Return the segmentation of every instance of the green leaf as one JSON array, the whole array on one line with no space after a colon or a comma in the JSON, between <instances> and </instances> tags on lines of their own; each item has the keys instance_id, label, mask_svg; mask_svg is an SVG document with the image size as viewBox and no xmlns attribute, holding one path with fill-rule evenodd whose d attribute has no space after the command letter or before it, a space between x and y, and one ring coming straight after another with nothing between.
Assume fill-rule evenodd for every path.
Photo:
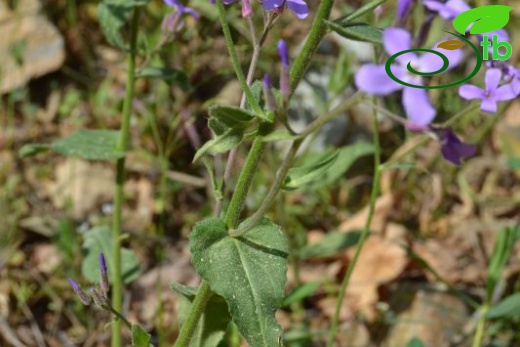
<instances>
[{"instance_id":1,"label":"green leaf","mask_svg":"<svg viewBox=\"0 0 520 347\"><path fill-rule=\"evenodd\" d=\"M298 137L296 135L292 135L289 131L285 130L280 130L274 131L269 134L262 139L265 142L271 142L289 140L294 140Z\"/></svg>"},{"instance_id":2,"label":"green leaf","mask_svg":"<svg viewBox=\"0 0 520 347\"><path fill-rule=\"evenodd\" d=\"M194 157L193 162L196 162L200 157L209 153L214 154L220 153L224 153L239 145L238 144L242 141L244 134L243 129L228 129L227 131L220 135L212 139L207 142L196 152Z\"/></svg>"},{"instance_id":3,"label":"green leaf","mask_svg":"<svg viewBox=\"0 0 520 347\"><path fill-rule=\"evenodd\" d=\"M303 167L292 168L288 171L287 176L281 189L289 190L293 190L298 188L303 187L308 184L320 179L325 173L335 162L337 160L339 151L336 151L315 163L311 165L301 166Z\"/></svg>"},{"instance_id":4,"label":"green leaf","mask_svg":"<svg viewBox=\"0 0 520 347\"><path fill-rule=\"evenodd\" d=\"M487 277L487 298L491 298L496 284L498 281L507 262L511 255L516 238L516 233L514 229L509 227L500 230L500 231L496 240L493 252L490 259Z\"/></svg>"},{"instance_id":5,"label":"green leaf","mask_svg":"<svg viewBox=\"0 0 520 347\"><path fill-rule=\"evenodd\" d=\"M142 327L136 324L132 324L131 330L132 346L135 347L150 347L151 335L145 331Z\"/></svg>"},{"instance_id":6,"label":"green leaf","mask_svg":"<svg viewBox=\"0 0 520 347\"><path fill-rule=\"evenodd\" d=\"M209 284L212 291L224 297L227 302L231 315L239 330L252 347L270 347L277 346L282 331L275 318L275 311L280 305L284 297L284 288L286 280L288 246L285 236L278 226L266 218L244 235L234 238L229 236L224 222L217 218L210 218L196 224L190 237L191 245L192 261L197 271Z\"/></svg>"},{"instance_id":7,"label":"green leaf","mask_svg":"<svg viewBox=\"0 0 520 347\"><path fill-rule=\"evenodd\" d=\"M20 157L26 157L33 156L40 153L45 152L51 149L50 145L42 144L38 144L34 143L36 144L27 144L21 147L18 153Z\"/></svg>"},{"instance_id":8,"label":"green leaf","mask_svg":"<svg viewBox=\"0 0 520 347\"><path fill-rule=\"evenodd\" d=\"M189 86L188 77L183 71L175 69L170 68L152 67L147 67L138 71L135 76L137 78L141 77L146 78L157 78L163 80L168 83L172 84L177 85L184 91L189 90Z\"/></svg>"},{"instance_id":9,"label":"green leaf","mask_svg":"<svg viewBox=\"0 0 520 347\"><path fill-rule=\"evenodd\" d=\"M29 144L22 147L19 152L22 157L27 156L31 156L49 150L53 150L62 154L70 156L77 156L85 159L96 160L110 160L122 158L126 153L115 149L119 140L119 132L110 130L90 130L84 129L78 131L67 137L56 140L51 145L43 144Z\"/></svg>"},{"instance_id":10,"label":"green leaf","mask_svg":"<svg viewBox=\"0 0 520 347\"><path fill-rule=\"evenodd\" d=\"M70 136L54 141L51 145L51 149L65 155L76 156L86 159L95 160L111 160L121 158L125 156L125 152L119 151L116 148L119 138L119 131L105 130L89 130L83 129L75 132Z\"/></svg>"},{"instance_id":11,"label":"green leaf","mask_svg":"<svg viewBox=\"0 0 520 347\"><path fill-rule=\"evenodd\" d=\"M373 153L374 148L372 144L362 141L340 148L337 159L334 163L320 178L320 180L310 183L306 188L307 191L319 189L332 183L340 178L352 165L356 160L362 157ZM324 154L320 154L318 159L327 156L328 152Z\"/></svg>"},{"instance_id":12,"label":"green leaf","mask_svg":"<svg viewBox=\"0 0 520 347\"><path fill-rule=\"evenodd\" d=\"M124 25L127 21L132 11L135 7L147 5L150 0L104 0L98 4L98 19L102 30L108 42L112 45L121 49L126 50L128 48L120 32Z\"/></svg>"},{"instance_id":13,"label":"green leaf","mask_svg":"<svg viewBox=\"0 0 520 347\"><path fill-rule=\"evenodd\" d=\"M318 242L304 246L301 250L300 256L302 259L319 258L324 258L333 256L351 247L356 245L359 239L361 232L357 231L350 232L333 232L326 235Z\"/></svg>"},{"instance_id":14,"label":"green leaf","mask_svg":"<svg viewBox=\"0 0 520 347\"><path fill-rule=\"evenodd\" d=\"M352 13L333 21L339 24L344 24L348 23L357 18L367 13L371 13L373 9L389 0L375 0L363 6L356 10Z\"/></svg>"},{"instance_id":15,"label":"green leaf","mask_svg":"<svg viewBox=\"0 0 520 347\"><path fill-rule=\"evenodd\" d=\"M224 335L231 318L226 301L220 296L213 293L205 307L203 312L197 324L190 342L189 346L194 347L216 347L222 339ZM179 318L181 327L188 315L191 310L192 303L197 292L197 288L189 287L173 282L171 282L172 289L181 295L179 314Z\"/></svg>"},{"instance_id":16,"label":"green leaf","mask_svg":"<svg viewBox=\"0 0 520 347\"><path fill-rule=\"evenodd\" d=\"M83 251L85 257L82 266L82 272L84 276L92 282L99 282L100 277L99 266L99 254L104 253L107 264L109 280L113 283L113 271L114 267L113 260L113 242L110 228L106 226L101 226L93 228L84 234ZM128 284L137 278L140 274L139 263L132 250L124 248L121 251L121 262L122 270L121 272L123 281Z\"/></svg>"},{"instance_id":17,"label":"green leaf","mask_svg":"<svg viewBox=\"0 0 520 347\"><path fill-rule=\"evenodd\" d=\"M216 119L223 124L228 127L247 127L251 121L255 118L255 114L251 112L245 110L234 106L216 105L212 105L208 110L210 117Z\"/></svg>"},{"instance_id":18,"label":"green leaf","mask_svg":"<svg viewBox=\"0 0 520 347\"><path fill-rule=\"evenodd\" d=\"M250 89L254 99L262 106L262 102L263 84L261 81L257 80L251 84ZM246 98L246 102L245 109L249 111L253 111L253 109L248 100Z\"/></svg>"},{"instance_id":19,"label":"green leaf","mask_svg":"<svg viewBox=\"0 0 520 347\"><path fill-rule=\"evenodd\" d=\"M321 281L315 281L311 282L308 282L297 288L292 292L286 296L281 305L281 307L286 307L290 305L295 302L300 301L313 294L321 284Z\"/></svg>"},{"instance_id":20,"label":"green leaf","mask_svg":"<svg viewBox=\"0 0 520 347\"><path fill-rule=\"evenodd\" d=\"M382 44L382 30L365 23L350 23L342 25L326 20L325 22L331 30L333 30L341 36L352 40Z\"/></svg>"},{"instance_id":21,"label":"green leaf","mask_svg":"<svg viewBox=\"0 0 520 347\"><path fill-rule=\"evenodd\" d=\"M467 11L463 12L456 17L453 22L454 27L460 34L465 35L466 31L470 24L474 23L470 30L470 34L482 34L498 30L506 26L510 18L510 11L513 10L513 7L502 5L491 5L487 6L480 6Z\"/></svg>"},{"instance_id":22,"label":"green leaf","mask_svg":"<svg viewBox=\"0 0 520 347\"><path fill-rule=\"evenodd\" d=\"M503 300L488 310L487 317L489 319L511 318L520 316L520 293L516 293L507 297Z\"/></svg>"},{"instance_id":23,"label":"green leaf","mask_svg":"<svg viewBox=\"0 0 520 347\"><path fill-rule=\"evenodd\" d=\"M414 337L407 343L406 347L425 347L425 346L422 341L422 340L416 337Z\"/></svg>"}]
</instances>

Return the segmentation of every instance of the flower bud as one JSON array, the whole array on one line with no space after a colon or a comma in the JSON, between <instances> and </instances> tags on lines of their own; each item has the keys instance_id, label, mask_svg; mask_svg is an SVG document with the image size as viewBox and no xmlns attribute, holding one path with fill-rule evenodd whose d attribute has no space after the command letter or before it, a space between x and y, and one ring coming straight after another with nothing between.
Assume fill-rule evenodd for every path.
<instances>
[{"instance_id":1,"label":"flower bud","mask_svg":"<svg viewBox=\"0 0 520 347\"><path fill-rule=\"evenodd\" d=\"M99 257L101 278L100 283L102 289L106 296L107 293L108 295L109 289L109 282L107 273L107 269L104 254L100 253Z\"/></svg>"},{"instance_id":2,"label":"flower bud","mask_svg":"<svg viewBox=\"0 0 520 347\"><path fill-rule=\"evenodd\" d=\"M78 283L73 280L72 278L68 278L69 282L73 288L76 293L79 297L83 304L87 306L91 304L92 302L92 297L87 294L78 284Z\"/></svg>"}]
</instances>

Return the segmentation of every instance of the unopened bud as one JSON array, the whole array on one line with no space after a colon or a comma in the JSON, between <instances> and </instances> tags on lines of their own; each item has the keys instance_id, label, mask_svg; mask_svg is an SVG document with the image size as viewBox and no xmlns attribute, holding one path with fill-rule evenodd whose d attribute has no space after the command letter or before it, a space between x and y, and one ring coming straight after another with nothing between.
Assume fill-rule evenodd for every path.
<instances>
[{"instance_id":1,"label":"unopened bud","mask_svg":"<svg viewBox=\"0 0 520 347\"><path fill-rule=\"evenodd\" d=\"M100 253L99 257L101 278L100 283L102 289L106 296L107 293L108 295L109 289L109 282L107 273L107 269L104 254Z\"/></svg>"},{"instance_id":2,"label":"unopened bud","mask_svg":"<svg viewBox=\"0 0 520 347\"><path fill-rule=\"evenodd\" d=\"M68 278L69 282L73 288L76 293L79 297L82 303L87 306L91 304L92 302L92 297L87 294L78 284L78 283L73 280L72 278Z\"/></svg>"}]
</instances>

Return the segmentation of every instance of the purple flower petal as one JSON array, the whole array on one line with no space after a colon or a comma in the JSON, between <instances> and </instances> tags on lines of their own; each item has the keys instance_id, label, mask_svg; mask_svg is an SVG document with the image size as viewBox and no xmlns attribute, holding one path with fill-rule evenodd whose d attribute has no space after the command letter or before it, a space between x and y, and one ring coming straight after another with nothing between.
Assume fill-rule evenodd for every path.
<instances>
[{"instance_id":1,"label":"purple flower petal","mask_svg":"<svg viewBox=\"0 0 520 347\"><path fill-rule=\"evenodd\" d=\"M489 69L486 71L485 78L485 87L487 91L491 91L496 90L499 84L502 77L502 73L500 69Z\"/></svg>"},{"instance_id":2,"label":"purple flower petal","mask_svg":"<svg viewBox=\"0 0 520 347\"><path fill-rule=\"evenodd\" d=\"M517 93L513 85L511 84L507 84L500 87L494 92L493 99L496 101L506 101L514 99L517 95Z\"/></svg>"},{"instance_id":3,"label":"purple flower petal","mask_svg":"<svg viewBox=\"0 0 520 347\"><path fill-rule=\"evenodd\" d=\"M480 109L485 112L492 113L496 113L497 111L497 102L493 99L485 98L487 99L483 99L481 105Z\"/></svg>"},{"instance_id":4,"label":"purple flower petal","mask_svg":"<svg viewBox=\"0 0 520 347\"><path fill-rule=\"evenodd\" d=\"M302 19L306 18L307 17L309 13L309 9L306 3L302 0L287 0L287 7L295 14L297 18Z\"/></svg>"},{"instance_id":5,"label":"purple flower petal","mask_svg":"<svg viewBox=\"0 0 520 347\"><path fill-rule=\"evenodd\" d=\"M397 16L399 20L402 20L408 12L409 9L412 4L412 0L398 0L397 7Z\"/></svg>"},{"instance_id":6,"label":"purple flower petal","mask_svg":"<svg viewBox=\"0 0 520 347\"><path fill-rule=\"evenodd\" d=\"M264 0L262 4L263 7L267 10L273 10L282 6L284 2L284 0Z\"/></svg>"},{"instance_id":7,"label":"purple flower petal","mask_svg":"<svg viewBox=\"0 0 520 347\"><path fill-rule=\"evenodd\" d=\"M451 162L456 165L462 165L462 159L473 156L476 152L476 147L473 145L464 143L455 135L451 129L447 129L441 141L441 153L446 160Z\"/></svg>"},{"instance_id":8,"label":"purple flower petal","mask_svg":"<svg viewBox=\"0 0 520 347\"><path fill-rule=\"evenodd\" d=\"M442 58L432 53L424 53L419 57L418 62L422 72L433 72L438 70L442 67L444 63ZM454 68L462 62L463 54L462 50L448 50L440 48L437 48L438 43L432 47L432 49L444 55L448 58L449 64L446 72Z\"/></svg>"},{"instance_id":9,"label":"purple flower petal","mask_svg":"<svg viewBox=\"0 0 520 347\"><path fill-rule=\"evenodd\" d=\"M384 30L383 35L383 41L386 52L391 56L397 53L402 51L411 49L411 34L407 31L403 29L397 28L389 28ZM408 53L397 58L398 61L406 61L406 63L410 61L412 53L411 52L409 57ZM403 60L405 56L408 56L408 59Z\"/></svg>"},{"instance_id":10,"label":"purple flower petal","mask_svg":"<svg viewBox=\"0 0 520 347\"><path fill-rule=\"evenodd\" d=\"M386 72L384 65L364 64L358 71L355 76L355 83L359 89L367 93L381 96L390 94L403 88L403 86L390 78ZM399 65L392 65L392 71L400 80L404 76L405 72Z\"/></svg>"},{"instance_id":11,"label":"purple flower petal","mask_svg":"<svg viewBox=\"0 0 520 347\"><path fill-rule=\"evenodd\" d=\"M430 11L438 12L441 17L446 20L451 20L461 13L470 9L470 6L466 4L464 0L449 0L445 3L440 2L437 0L424 0L423 3Z\"/></svg>"},{"instance_id":12,"label":"purple flower petal","mask_svg":"<svg viewBox=\"0 0 520 347\"><path fill-rule=\"evenodd\" d=\"M468 100L477 99L481 99L485 98L485 94L486 94L484 90L476 86L468 84L464 84L466 85L462 85L459 89L459 96L463 98Z\"/></svg>"},{"instance_id":13,"label":"purple flower petal","mask_svg":"<svg viewBox=\"0 0 520 347\"><path fill-rule=\"evenodd\" d=\"M414 123L421 125L426 125L432 122L436 115L436 110L431 104L428 95L427 91L423 89L415 88L405 87L403 91L402 101L407 115L410 120Z\"/></svg>"}]
</instances>

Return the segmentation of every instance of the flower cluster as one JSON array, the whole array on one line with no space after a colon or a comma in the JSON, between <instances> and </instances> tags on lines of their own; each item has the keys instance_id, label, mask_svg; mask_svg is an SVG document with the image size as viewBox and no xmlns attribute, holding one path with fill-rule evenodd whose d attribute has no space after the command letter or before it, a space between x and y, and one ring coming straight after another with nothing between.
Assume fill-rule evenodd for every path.
<instances>
[{"instance_id":1,"label":"flower cluster","mask_svg":"<svg viewBox=\"0 0 520 347\"><path fill-rule=\"evenodd\" d=\"M76 281L70 277L68 278L69 282L76 293L84 305L90 305L93 301L95 305L102 307L106 306L108 302L109 282L107 273L107 269L104 255L102 252L99 256L100 282L90 290L90 294L84 291Z\"/></svg>"},{"instance_id":2,"label":"flower cluster","mask_svg":"<svg viewBox=\"0 0 520 347\"><path fill-rule=\"evenodd\" d=\"M286 7L290 10L300 19L305 19L309 13L309 9L305 1L301 0L264 0L262 3L263 8L268 11L283 11ZM250 0L240 0L242 4L242 17L251 17L253 12L252 11ZM222 0L223 4L228 5L238 2L239 0ZM215 0L209 0L213 3L215 3Z\"/></svg>"},{"instance_id":3,"label":"flower cluster","mask_svg":"<svg viewBox=\"0 0 520 347\"><path fill-rule=\"evenodd\" d=\"M435 108L430 102L428 94L425 89L404 86L391 79L386 72L385 65L365 64L358 71L355 77L355 83L360 90L373 95L385 96L398 91L402 91L402 102L404 110L408 119L405 125L409 130L424 132L434 135L439 140L442 154L445 159L459 166L462 159L474 155L476 148L459 140L451 129L444 129L432 124L437 112ZM481 88L471 84L462 85L459 89L459 96L465 99L476 99L481 101L481 111L493 113L497 112L497 102L510 100L520 95L520 70L504 62L493 61L489 64L485 76L485 87ZM407 67L411 67L420 73L438 71L443 65L441 58L431 53L420 55L410 52L397 57L390 67L391 72L400 80L407 83L420 86L425 85L426 81L421 75L412 74ZM450 0L446 1L432 0L423 0L423 4L430 13L430 17L436 14L450 23L460 14L472 8L463 0ZM383 31L383 43L386 53L390 56L412 48L412 35L405 29L394 27ZM436 44L432 49L437 51L446 57L449 63L447 70L453 69L461 63L463 56L461 50L447 50L440 48ZM407 16L413 4L413 0L397 0L397 15L398 23L404 23ZM477 36L482 41L487 36L497 35L500 41L508 41L509 35L503 28L496 31ZM421 31L420 35L427 35ZM423 41L420 37L419 42Z\"/></svg>"}]
</instances>

